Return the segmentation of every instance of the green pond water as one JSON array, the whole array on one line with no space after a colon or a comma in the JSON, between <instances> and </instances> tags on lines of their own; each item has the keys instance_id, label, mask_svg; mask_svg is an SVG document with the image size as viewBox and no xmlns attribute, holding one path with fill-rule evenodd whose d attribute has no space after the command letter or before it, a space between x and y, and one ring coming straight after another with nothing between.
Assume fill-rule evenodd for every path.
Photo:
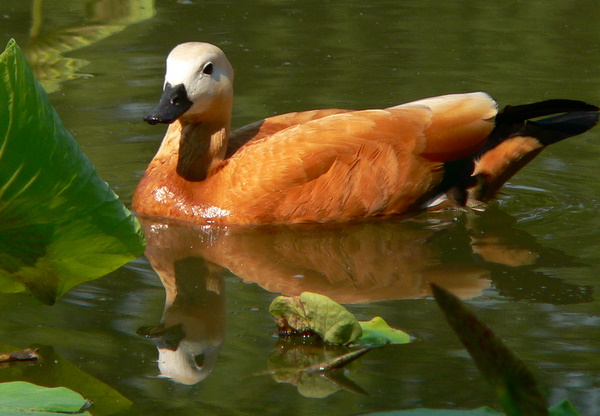
<instances>
[{"instance_id":1,"label":"green pond water","mask_svg":"<svg viewBox=\"0 0 600 416\"><path fill-rule=\"evenodd\" d=\"M347 415L394 409L428 408L467 409L498 404L494 394L446 323L427 289L427 281L437 282L457 293L531 367L551 405L568 398L583 415L600 414L600 127L584 135L552 146L509 182L499 200L481 214L424 215L408 221L392 220L332 227L298 227L282 230L192 229L176 224L144 222L151 244L147 255L102 278L75 288L52 306L44 306L28 295L0 295L0 343L23 348L37 343L133 402L139 414L182 415ZM600 105L600 3L591 1L323 1L165 1L3 0L0 4L0 44L14 37L26 53L38 79L42 80L58 113L102 176L129 206L135 185L164 135L164 127L146 125L141 119L160 97L165 56L174 45L191 39L212 42L224 49L236 70L235 127L282 112L329 107L359 108L382 107L432 95L481 90L491 93L502 106L553 98L575 98ZM373 350L349 367L342 382L285 378L269 373L294 353L279 348L268 306L277 294L298 294L305 290L323 293L343 303L362 320L378 315L415 336L415 343ZM165 367L158 369L159 349L146 335L162 323L166 328L180 325L186 332L185 344L205 369L195 372L190 362L161 350Z\"/></svg>"}]
</instances>

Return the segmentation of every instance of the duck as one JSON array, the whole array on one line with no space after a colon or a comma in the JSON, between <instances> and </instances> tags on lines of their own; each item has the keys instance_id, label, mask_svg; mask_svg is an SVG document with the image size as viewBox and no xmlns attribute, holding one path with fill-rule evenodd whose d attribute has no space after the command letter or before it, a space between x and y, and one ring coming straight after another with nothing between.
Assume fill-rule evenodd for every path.
<instances>
[{"instance_id":1,"label":"duck","mask_svg":"<svg viewBox=\"0 0 600 416\"><path fill-rule=\"evenodd\" d=\"M495 100L485 92L456 93L421 99L386 108L357 110L343 109L316 109L272 116L231 131L234 71L224 52L217 46L203 42L188 42L176 46L168 55L162 95L157 106L143 118L150 125L167 124L168 128L156 154L141 177L132 199L132 209L140 215L173 218L199 223L220 224L320 223L349 221L380 217L415 215L422 212L452 209L483 209L505 182L549 145L586 132L598 122L599 107L577 100L553 99L499 109Z\"/></svg>"}]
</instances>

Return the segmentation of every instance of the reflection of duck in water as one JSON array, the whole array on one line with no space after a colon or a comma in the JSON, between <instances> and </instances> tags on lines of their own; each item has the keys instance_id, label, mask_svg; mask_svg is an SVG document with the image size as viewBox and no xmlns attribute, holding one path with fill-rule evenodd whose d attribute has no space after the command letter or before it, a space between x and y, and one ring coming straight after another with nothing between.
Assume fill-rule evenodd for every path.
<instances>
[{"instance_id":1,"label":"reflection of duck in water","mask_svg":"<svg viewBox=\"0 0 600 416\"><path fill-rule=\"evenodd\" d=\"M183 384L195 384L207 377L213 369L225 337L225 300L222 268L208 263L201 258L187 253L171 251L170 247L161 245L153 233L147 233L149 242L146 254L151 261L153 267L160 277L166 291L165 307L161 324L155 327L144 327L139 329L138 333L151 339L156 345L159 351L158 365L161 375ZM195 246L188 239L188 248Z\"/></svg>"},{"instance_id":2,"label":"reflection of duck in water","mask_svg":"<svg viewBox=\"0 0 600 416\"><path fill-rule=\"evenodd\" d=\"M309 291L324 294L341 303L362 303L394 299L412 299L430 296L428 284L432 282L446 287L462 298L478 296L487 288L493 286L505 295L527 300L539 300L552 303L578 303L592 300L592 287L574 285L539 271L543 267L577 266L573 259L557 251L543 248L529 235L512 227L513 219L491 210L469 218L464 223L453 221L430 224L414 221L389 220L346 224L275 226L209 226L195 227L193 223L167 219L140 217L147 240L146 255L161 279L167 294L162 322L159 326L140 328L139 333L153 340L159 350L159 367L162 375L181 383L194 384L204 379L213 369L225 337L225 295L222 275L226 268L247 282L254 282L270 292L294 295Z\"/></svg>"},{"instance_id":3,"label":"reflection of duck in water","mask_svg":"<svg viewBox=\"0 0 600 416\"><path fill-rule=\"evenodd\" d=\"M344 304L396 299L413 299L431 296L428 283L438 283L463 299L481 295L484 289L501 284L507 295L528 300L527 292L518 293L510 288L519 283L507 281L508 276L520 273L529 284L555 288L555 300L560 300L562 290L551 281L563 282L538 269L546 267L574 266L574 261L558 251L544 248L529 235L511 226L514 220L498 210L491 210L462 221L440 221L432 224L419 221L394 220L363 222L347 224L310 224L258 226L196 227L190 222L141 217L148 243L148 257L153 264L168 264L170 256L174 259L196 256L203 258L209 264L222 266L246 281L256 283L268 291L290 296L308 292L320 293ZM589 290L579 290L566 283L564 291L589 296ZM162 247L159 259L153 247L156 243ZM585 302L583 296L562 302Z\"/></svg>"},{"instance_id":4,"label":"reflection of duck in water","mask_svg":"<svg viewBox=\"0 0 600 416\"><path fill-rule=\"evenodd\" d=\"M197 256L209 264L222 266L246 281L254 282L271 292L294 296L306 291L324 294L341 303L364 303L389 299L412 299L430 296L428 281L443 284L463 298L475 297L490 285L486 270L467 256L466 262L440 263L441 252L434 239L439 230L433 230L420 223L403 221L379 221L350 224L275 226L264 227L228 226L195 227L189 222L145 217L141 217L148 245L147 255L153 266L163 267L174 259ZM160 244L162 251L153 250L154 244Z\"/></svg>"},{"instance_id":5,"label":"reflection of duck in water","mask_svg":"<svg viewBox=\"0 0 600 416\"><path fill-rule=\"evenodd\" d=\"M148 167L134 195L133 209L142 214L233 224L317 222L338 221L377 216L413 213L425 210L480 205L491 199L504 182L539 153L547 145L584 132L596 124L599 108L578 101L554 100L497 110L496 102L485 93L457 94L430 98L385 109L357 111L334 109L292 113L268 118L230 133L233 92L233 70L223 52L215 46L204 43L186 43L176 47L168 56L164 92L159 104L145 119L150 123L171 123L157 154ZM529 119L550 116L534 122Z\"/></svg>"}]
</instances>

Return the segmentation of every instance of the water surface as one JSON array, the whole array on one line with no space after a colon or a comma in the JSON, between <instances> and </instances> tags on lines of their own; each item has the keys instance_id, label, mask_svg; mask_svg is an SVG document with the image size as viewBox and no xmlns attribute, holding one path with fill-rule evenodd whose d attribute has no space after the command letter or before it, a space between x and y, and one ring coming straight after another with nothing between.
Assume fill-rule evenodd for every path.
<instances>
[{"instance_id":1,"label":"water surface","mask_svg":"<svg viewBox=\"0 0 600 416\"><path fill-rule=\"evenodd\" d=\"M212 231L154 224L154 251L101 279L76 288L50 308L25 295L0 296L2 342L24 347L35 343L52 346L57 353L153 414L240 414L348 415L362 412L423 407L464 409L497 404L494 395L444 321L427 291L427 281L436 281L459 293L533 370L552 404L568 397L582 414L600 414L600 312L598 300L600 263L600 187L597 176L600 153L600 129L551 147L510 182L499 202L480 215L454 214L350 225L263 231L245 230ZM491 93L502 106L552 98L574 98L600 104L600 25L600 6L597 2L357 1L161 1L39 1L3 0L0 6L0 42L16 37L47 87L55 108L106 181L129 205L133 189L164 134L164 127L146 125L140 120L159 98L166 54L177 43L192 40L210 41L224 48L236 70L235 127L281 112L330 107L363 108L387 106L432 95L481 90ZM318 390L324 398L265 374L278 351L273 322L266 309L277 293L296 294L304 290L320 291L344 303L362 320L377 315L416 336L418 342L369 352L346 376L369 395L334 387ZM162 323L183 322L212 372L184 374L189 385L158 377L157 347L142 334ZM169 308L174 287L186 295Z\"/></svg>"}]
</instances>

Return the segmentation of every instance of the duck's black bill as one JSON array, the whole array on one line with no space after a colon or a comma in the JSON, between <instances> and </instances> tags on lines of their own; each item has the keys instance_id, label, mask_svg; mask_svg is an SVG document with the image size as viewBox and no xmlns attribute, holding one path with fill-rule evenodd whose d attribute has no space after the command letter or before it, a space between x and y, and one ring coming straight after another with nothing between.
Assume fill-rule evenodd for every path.
<instances>
[{"instance_id":1,"label":"duck's black bill","mask_svg":"<svg viewBox=\"0 0 600 416\"><path fill-rule=\"evenodd\" d=\"M192 101L189 100L186 90L183 84L172 86L171 84L167 83L157 106L149 113L144 117L144 121L152 125L154 125L158 123L169 124L175 121L193 105Z\"/></svg>"}]
</instances>

